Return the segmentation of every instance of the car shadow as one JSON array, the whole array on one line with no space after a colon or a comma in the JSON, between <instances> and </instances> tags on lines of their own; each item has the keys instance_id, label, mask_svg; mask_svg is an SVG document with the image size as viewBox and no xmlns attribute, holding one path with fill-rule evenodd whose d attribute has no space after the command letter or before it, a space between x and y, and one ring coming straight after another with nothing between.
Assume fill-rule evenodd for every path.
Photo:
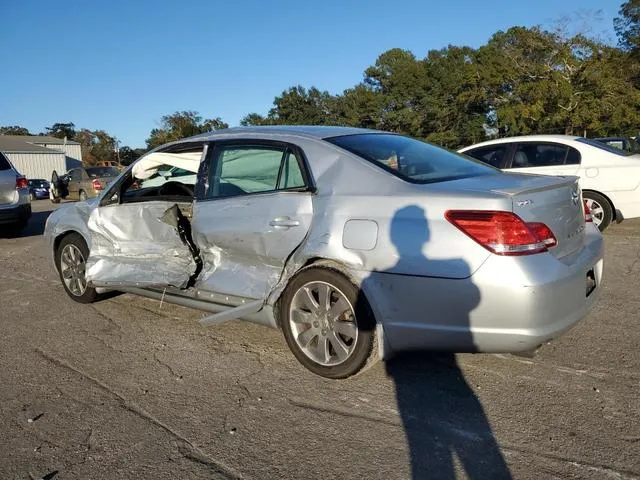
<instances>
[{"instance_id":1,"label":"car shadow","mask_svg":"<svg viewBox=\"0 0 640 480\"><path fill-rule=\"evenodd\" d=\"M426 353L415 352L398 356L386 362L386 373L394 381L397 407L403 425L411 462L411 479L457 479L456 469L462 468L468 478L509 479L511 475L481 403L462 372L453 353ZM421 206L411 205L397 211L390 223L390 239L397 252L396 264L387 270L373 272L361 284L361 299L367 291L369 296L382 289L394 292L394 304L388 307L382 319L390 346L418 348L424 339L461 352L477 351L470 328L470 313L480 303L480 292L470 279L471 273L468 264L460 258L430 259L423 254L423 248L430 240L430 231L425 212ZM414 281L416 272L428 277L431 272L441 272L447 269L455 269L463 279L449 282L436 280ZM441 315L447 316L447 326L425 331L419 327L438 323Z\"/></svg>"},{"instance_id":2,"label":"car shadow","mask_svg":"<svg viewBox=\"0 0 640 480\"><path fill-rule=\"evenodd\" d=\"M47 217L53 212L54 208L50 209L52 210L37 212L32 212L26 227L22 231L16 232L8 228L0 228L0 238L18 238L35 236L39 236L43 234Z\"/></svg>"}]
</instances>

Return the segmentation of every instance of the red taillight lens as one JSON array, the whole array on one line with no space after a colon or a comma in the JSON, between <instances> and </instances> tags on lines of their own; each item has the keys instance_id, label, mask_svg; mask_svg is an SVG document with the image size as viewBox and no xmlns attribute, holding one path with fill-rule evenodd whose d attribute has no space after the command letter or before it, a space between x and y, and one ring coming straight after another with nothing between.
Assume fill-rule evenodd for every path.
<instances>
[{"instance_id":1,"label":"red taillight lens","mask_svg":"<svg viewBox=\"0 0 640 480\"><path fill-rule=\"evenodd\" d=\"M526 224L527 226L537 238L538 240L543 242L548 249L557 245L557 240L555 236L549 227L543 223L537 222L527 222Z\"/></svg>"},{"instance_id":2,"label":"red taillight lens","mask_svg":"<svg viewBox=\"0 0 640 480\"><path fill-rule=\"evenodd\" d=\"M551 230L544 223L526 223L519 217L512 212L496 211L474 211L458 210L456 211L448 211L444 214L448 221L485 248L498 255L525 255L543 252L557 244L557 240Z\"/></svg>"},{"instance_id":3,"label":"red taillight lens","mask_svg":"<svg viewBox=\"0 0 640 480\"><path fill-rule=\"evenodd\" d=\"M92 180L92 185L94 190L99 191L103 190L103 187L97 179L93 179L95 180Z\"/></svg>"},{"instance_id":4,"label":"red taillight lens","mask_svg":"<svg viewBox=\"0 0 640 480\"><path fill-rule=\"evenodd\" d=\"M587 200L583 200L584 212L585 222L593 222L593 220L589 206Z\"/></svg>"},{"instance_id":5,"label":"red taillight lens","mask_svg":"<svg viewBox=\"0 0 640 480\"><path fill-rule=\"evenodd\" d=\"M17 177L16 180L16 189L28 188L28 180L24 177Z\"/></svg>"}]
</instances>

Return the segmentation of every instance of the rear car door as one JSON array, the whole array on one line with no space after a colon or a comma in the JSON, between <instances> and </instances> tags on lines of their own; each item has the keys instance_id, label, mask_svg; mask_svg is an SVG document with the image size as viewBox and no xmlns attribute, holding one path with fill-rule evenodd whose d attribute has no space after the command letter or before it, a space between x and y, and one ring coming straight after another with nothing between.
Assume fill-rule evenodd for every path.
<instances>
[{"instance_id":1,"label":"rear car door","mask_svg":"<svg viewBox=\"0 0 640 480\"><path fill-rule=\"evenodd\" d=\"M192 224L193 237L204 263L204 268L196 284L197 290L247 299L263 300L279 280L288 258L304 240L310 228L313 212L312 204L313 184L303 152L295 145L261 140L251 141L217 142L204 164L200 175Z\"/></svg>"},{"instance_id":2,"label":"rear car door","mask_svg":"<svg viewBox=\"0 0 640 480\"><path fill-rule=\"evenodd\" d=\"M510 171L521 173L530 173L544 175L560 176L565 175L577 175L581 159L580 153L574 148L564 144L552 142L532 142L518 142L514 144L514 148L510 164L505 167Z\"/></svg>"}]
</instances>

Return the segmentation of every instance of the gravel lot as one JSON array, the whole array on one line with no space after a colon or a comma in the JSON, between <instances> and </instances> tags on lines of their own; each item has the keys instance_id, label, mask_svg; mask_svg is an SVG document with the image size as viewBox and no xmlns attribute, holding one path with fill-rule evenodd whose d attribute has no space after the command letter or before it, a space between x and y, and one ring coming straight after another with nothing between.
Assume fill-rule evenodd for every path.
<instances>
[{"instance_id":1,"label":"gravel lot","mask_svg":"<svg viewBox=\"0 0 640 480\"><path fill-rule=\"evenodd\" d=\"M379 365L352 380L330 381L311 375L293 359L279 331L238 321L207 329L197 324L200 312L123 294L89 306L74 303L65 295L40 237L51 202L34 201L34 215L23 238L0 238L0 478L112 479L117 478L385 479L398 478L640 478L640 298L640 221L629 221L612 227L606 234L605 279L600 303L593 313L562 337L542 347L534 359L507 355L409 356Z\"/></svg>"}]
</instances>

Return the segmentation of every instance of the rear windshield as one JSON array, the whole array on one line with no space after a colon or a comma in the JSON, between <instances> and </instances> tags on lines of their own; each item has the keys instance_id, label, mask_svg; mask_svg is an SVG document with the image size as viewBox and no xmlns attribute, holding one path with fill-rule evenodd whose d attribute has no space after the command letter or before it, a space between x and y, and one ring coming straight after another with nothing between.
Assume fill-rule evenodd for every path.
<instances>
[{"instance_id":1,"label":"rear windshield","mask_svg":"<svg viewBox=\"0 0 640 480\"><path fill-rule=\"evenodd\" d=\"M92 168L87 168L86 170L90 178L107 177L114 177L119 175L119 171L113 167L94 167Z\"/></svg>"},{"instance_id":2,"label":"rear windshield","mask_svg":"<svg viewBox=\"0 0 640 480\"><path fill-rule=\"evenodd\" d=\"M621 156L629 156L634 153L617 148L593 139L583 138L578 138L577 141L614 154Z\"/></svg>"},{"instance_id":3,"label":"rear windshield","mask_svg":"<svg viewBox=\"0 0 640 480\"><path fill-rule=\"evenodd\" d=\"M0 171L4 170L8 170L11 169L11 165L4 155L1 152L0 154Z\"/></svg>"},{"instance_id":4,"label":"rear windshield","mask_svg":"<svg viewBox=\"0 0 640 480\"><path fill-rule=\"evenodd\" d=\"M325 139L329 142L361 157L408 181L416 183L430 183L496 173L498 170L467 157L421 141L398 135L388 134L358 134Z\"/></svg>"}]
</instances>

